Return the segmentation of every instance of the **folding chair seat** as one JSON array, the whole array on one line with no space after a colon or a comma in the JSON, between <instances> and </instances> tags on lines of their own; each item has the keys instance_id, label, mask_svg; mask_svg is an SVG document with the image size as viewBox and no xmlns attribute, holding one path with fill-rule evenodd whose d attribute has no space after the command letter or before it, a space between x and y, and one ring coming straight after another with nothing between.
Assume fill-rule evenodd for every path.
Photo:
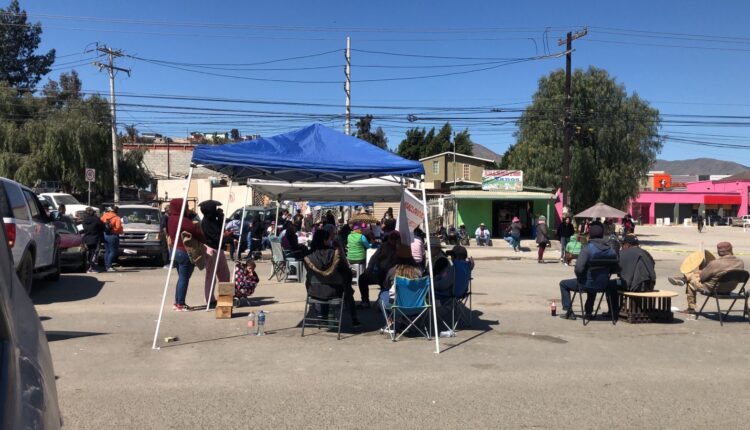
<instances>
[{"instance_id":1,"label":"folding chair seat","mask_svg":"<svg viewBox=\"0 0 750 430\"><path fill-rule=\"evenodd\" d=\"M303 282L303 267L302 260L299 260L291 258L285 258L286 276L286 280L287 282L291 281L296 282Z\"/></svg>"},{"instance_id":2,"label":"folding chair seat","mask_svg":"<svg viewBox=\"0 0 750 430\"><path fill-rule=\"evenodd\" d=\"M750 324L750 310L748 307L748 300L750 293L746 289L746 285L750 276L749 272L742 270L733 270L727 272L719 278L717 284L722 285L730 285L734 284L734 289L741 285L737 292L733 291L725 293L718 293L716 289L708 291L702 289L697 291L702 295L707 297L696 316L696 320L698 319L710 298L714 298L716 302L717 312L721 326L723 326L723 321L730 313L737 300L744 300L743 318L747 318ZM729 308L723 316L720 306L720 300L733 300Z\"/></svg>"},{"instance_id":3,"label":"folding chair seat","mask_svg":"<svg viewBox=\"0 0 750 430\"><path fill-rule=\"evenodd\" d=\"M594 270L608 271L606 276L597 276L597 284L591 288L587 288L584 286L579 284L577 289L573 291L573 295L571 299L571 311L577 295L579 298L580 310L580 314L584 327L591 321L587 320L583 298L583 293L592 294L602 294L598 301L597 305L591 319L595 319L598 314L602 301L606 297L610 312L612 324L616 324L616 314L619 312L613 308L608 290L609 276L609 268L602 269L591 269Z\"/></svg>"},{"instance_id":4,"label":"folding chair seat","mask_svg":"<svg viewBox=\"0 0 750 430\"><path fill-rule=\"evenodd\" d=\"M340 340L342 319L344 304L344 294L340 297L325 299L311 297L308 292L303 318L301 336L304 337L305 329L308 325L313 327L322 328L330 328L331 324L337 325L337 339ZM309 317L310 307L321 308L316 317ZM336 312L335 307L338 307L338 312ZM313 311L318 313L318 308ZM329 308L334 306L334 310Z\"/></svg>"},{"instance_id":5,"label":"folding chair seat","mask_svg":"<svg viewBox=\"0 0 750 430\"><path fill-rule=\"evenodd\" d=\"M430 285L430 278L426 277L415 279L410 279L397 276L394 281L396 294L394 303L380 299L381 309L386 320L386 331L394 342L407 332L413 328L427 339L431 339L429 312L431 306L427 301ZM404 319L408 324L399 334L397 324L399 319ZM421 328L418 324L427 322Z\"/></svg>"},{"instance_id":6,"label":"folding chair seat","mask_svg":"<svg viewBox=\"0 0 750 430\"><path fill-rule=\"evenodd\" d=\"M284 256L279 237L275 236L270 236L269 239L271 245L272 257L271 261L272 263L272 271L271 276L267 279L271 280L275 275L278 282L282 282L287 276L286 260Z\"/></svg>"},{"instance_id":7,"label":"folding chair seat","mask_svg":"<svg viewBox=\"0 0 750 430\"><path fill-rule=\"evenodd\" d=\"M449 331L455 331L459 323L463 320L470 328L472 324L471 280L472 280L470 263L463 260L457 260L453 262L454 280L454 285L451 295L436 295L436 299L440 300L442 310L445 315L440 315L443 324ZM450 315L446 314L450 311Z\"/></svg>"}]
</instances>

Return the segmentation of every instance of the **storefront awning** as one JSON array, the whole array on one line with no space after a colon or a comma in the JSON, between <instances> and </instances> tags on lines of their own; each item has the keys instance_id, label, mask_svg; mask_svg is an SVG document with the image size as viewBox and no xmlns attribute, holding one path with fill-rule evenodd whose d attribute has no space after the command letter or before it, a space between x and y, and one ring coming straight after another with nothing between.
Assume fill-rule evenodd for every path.
<instances>
[{"instance_id":1,"label":"storefront awning","mask_svg":"<svg viewBox=\"0 0 750 430\"><path fill-rule=\"evenodd\" d=\"M553 194L541 192L531 192L495 191L469 190L458 190L451 193L449 197L458 200L466 199L481 200L479 199L488 200L555 200L555 195Z\"/></svg>"},{"instance_id":2,"label":"storefront awning","mask_svg":"<svg viewBox=\"0 0 750 430\"><path fill-rule=\"evenodd\" d=\"M724 205L741 205L741 196L737 195L731 196L723 195L725 196L719 195L705 195L703 204Z\"/></svg>"}]
</instances>

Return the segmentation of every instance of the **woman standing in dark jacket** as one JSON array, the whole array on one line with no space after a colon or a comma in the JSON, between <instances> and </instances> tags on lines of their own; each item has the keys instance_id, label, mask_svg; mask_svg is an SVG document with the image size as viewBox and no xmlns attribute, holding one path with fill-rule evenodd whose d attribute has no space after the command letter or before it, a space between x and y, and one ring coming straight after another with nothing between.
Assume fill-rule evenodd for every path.
<instances>
[{"instance_id":1,"label":"woman standing in dark jacket","mask_svg":"<svg viewBox=\"0 0 750 430\"><path fill-rule=\"evenodd\" d=\"M87 207L85 211L85 216L82 222L83 230L83 241L87 249L87 262L89 267L87 271L89 273L98 273L97 263L99 248L103 240L104 224L96 214L93 208Z\"/></svg>"},{"instance_id":2,"label":"woman standing in dark jacket","mask_svg":"<svg viewBox=\"0 0 750 430\"><path fill-rule=\"evenodd\" d=\"M214 200L209 200L201 203L199 206L203 215L201 226L205 239L206 257L207 255L204 286L204 294L206 302L209 305L214 302L213 297L210 297L212 281L214 280L214 268L218 260L218 267L216 267L216 276L219 282L230 282L230 275L228 265L223 250L219 249L219 245L221 238L224 233L222 229L223 219L223 214L221 210L217 208L221 203Z\"/></svg>"},{"instance_id":3,"label":"woman standing in dark jacket","mask_svg":"<svg viewBox=\"0 0 750 430\"><path fill-rule=\"evenodd\" d=\"M557 230L557 235L560 241L561 251L561 255L560 260L564 262L565 252L566 247L568 242L575 232L575 230L571 222L571 217L565 217L560 225Z\"/></svg>"},{"instance_id":4,"label":"woman standing in dark jacket","mask_svg":"<svg viewBox=\"0 0 750 430\"><path fill-rule=\"evenodd\" d=\"M340 297L344 294L344 305L348 307L353 326L359 326L353 295L354 291L351 286L352 274L345 257L341 255L339 249L332 247L329 232L323 229L315 231L312 241L310 253L303 259L307 269L306 289L311 297L325 300ZM327 318L328 309L324 308L320 310L323 317Z\"/></svg>"},{"instance_id":5,"label":"woman standing in dark jacket","mask_svg":"<svg viewBox=\"0 0 750 430\"><path fill-rule=\"evenodd\" d=\"M549 244L548 228L546 222L546 217L542 215L538 218L536 230L536 242L538 246L538 263L544 263L543 256L545 249Z\"/></svg>"}]
</instances>

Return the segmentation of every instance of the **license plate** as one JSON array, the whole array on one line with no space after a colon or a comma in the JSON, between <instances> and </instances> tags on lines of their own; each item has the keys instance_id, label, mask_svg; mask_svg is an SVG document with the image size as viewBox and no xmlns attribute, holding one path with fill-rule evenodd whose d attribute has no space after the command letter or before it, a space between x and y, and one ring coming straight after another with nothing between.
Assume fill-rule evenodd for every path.
<instances>
[{"instance_id":1,"label":"license plate","mask_svg":"<svg viewBox=\"0 0 750 430\"><path fill-rule=\"evenodd\" d=\"M123 252L124 254L131 255L136 255L138 251L129 249L124 249Z\"/></svg>"}]
</instances>

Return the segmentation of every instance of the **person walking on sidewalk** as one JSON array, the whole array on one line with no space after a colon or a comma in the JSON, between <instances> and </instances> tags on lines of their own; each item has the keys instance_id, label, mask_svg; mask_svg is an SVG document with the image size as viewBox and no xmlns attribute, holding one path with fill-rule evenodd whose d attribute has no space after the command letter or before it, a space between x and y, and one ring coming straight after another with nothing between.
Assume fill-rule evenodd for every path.
<instances>
[{"instance_id":1,"label":"person walking on sidewalk","mask_svg":"<svg viewBox=\"0 0 750 430\"><path fill-rule=\"evenodd\" d=\"M518 217L514 217L511 224L509 228L510 232L511 241L511 245L515 253L521 250L520 246L521 242L521 235L522 225Z\"/></svg>"},{"instance_id":2,"label":"person walking on sidewalk","mask_svg":"<svg viewBox=\"0 0 750 430\"><path fill-rule=\"evenodd\" d=\"M560 258L561 262L565 262L565 255L567 243L569 242L575 231L571 221L571 217L565 217L560 225L557 230L557 234L560 241L561 253Z\"/></svg>"},{"instance_id":3,"label":"person walking on sidewalk","mask_svg":"<svg viewBox=\"0 0 750 430\"><path fill-rule=\"evenodd\" d=\"M214 282L214 267L218 264L216 268L216 277L219 282L230 282L230 274L228 266L223 250L219 246L220 240L225 233L222 229L223 218L223 211L217 207L222 204L214 200L208 200L198 204L203 215L201 223L201 228L205 237L206 263L204 287L204 294L207 305L212 305L215 301L211 294L211 287Z\"/></svg>"},{"instance_id":4,"label":"person walking on sidewalk","mask_svg":"<svg viewBox=\"0 0 750 430\"><path fill-rule=\"evenodd\" d=\"M112 207L108 207L105 209L105 213L101 218L104 227L105 257L104 255L105 270L108 272L114 272L115 270L112 266L118 257L119 249L119 235L123 233L122 221L118 214L118 210L117 206Z\"/></svg>"},{"instance_id":5,"label":"person walking on sidewalk","mask_svg":"<svg viewBox=\"0 0 750 430\"><path fill-rule=\"evenodd\" d=\"M546 218L544 215L540 215L537 222L536 231L536 241L538 248L538 263L544 263L543 256L545 249L549 244L549 239L547 226L546 222Z\"/></svg>"}]
</instances>

